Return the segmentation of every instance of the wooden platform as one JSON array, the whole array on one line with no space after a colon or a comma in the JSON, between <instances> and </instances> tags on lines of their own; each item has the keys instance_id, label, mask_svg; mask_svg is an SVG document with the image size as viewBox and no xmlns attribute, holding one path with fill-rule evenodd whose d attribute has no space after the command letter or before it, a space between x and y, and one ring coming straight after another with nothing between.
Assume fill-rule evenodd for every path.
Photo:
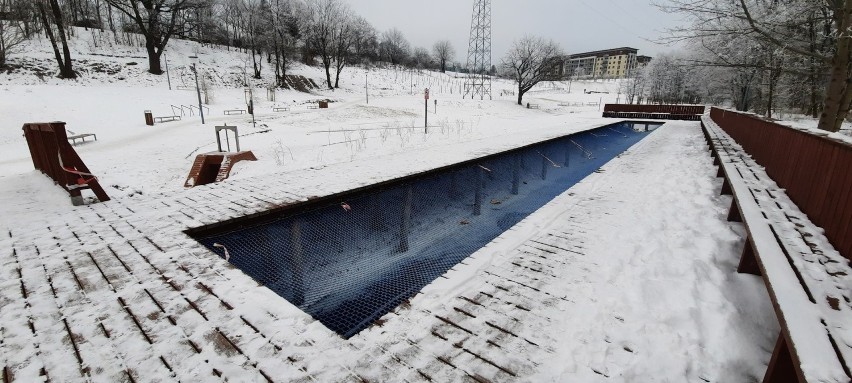
<instances>
[{"instance_id":1,"label":"wooden platform","mask_svg":"<svg viewBox=\"0 0 852 383\"><path fill-rule=\"evenodd\" d=\"M596 332L593 339L568 339L558 330L566 317L577 314L577 301L591 298L586 290L565 288L566 275L577 269L593 275L602 259L589 253L588 222L630 208L614 191L622 182L619 171L644 174L648 165L627 154L613 161L621 166L594 173L587 189L565 194L548 207L561 213L523 222L507 234L524 238L515 245L495 241L498 251L485 250L452 269L445 277L461 284L446 299L430 300L422 296L404 304L355 337L344 340L183 233L187 230L307 200L319 193L330 195L374 181L358 176L371 164L347 163L339 165L337 177L317 178L318 170L284 173L286 177L262 177L189 189L182 192L116 200L111 203L86 206L66 215L34 216L27 228L41 224L44 229L4 228L0 233L0 369L4 383L11 381L268 381L272 382L457 381L495 382L528 381L544 370L565 363L558 351L566 342L591 342L625 360L642 354ZM586 374L604 379L605 368L581 365ZM619 327L624 320L606 312L606 329Z\"/></svg>"}]
</instances>

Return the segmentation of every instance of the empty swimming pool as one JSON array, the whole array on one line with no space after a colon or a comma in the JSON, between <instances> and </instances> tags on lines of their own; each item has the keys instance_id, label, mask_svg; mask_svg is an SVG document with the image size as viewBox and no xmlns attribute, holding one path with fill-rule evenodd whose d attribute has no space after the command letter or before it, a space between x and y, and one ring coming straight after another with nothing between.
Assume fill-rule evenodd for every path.
<instances>
[{"instance_id":1,"label":"empty swimming pool","mask_svg":"<svg viewBox=\"0 0 852 383\"><path fill-rule=\"evenodd\" d=\"M338 196L322 203L282 210L257 222L235 222L218 229L198 229L191 233L198 241L221 256L227 248L232 264L345 338L356 334L502 233L634 144L661 124L623 122L485 157L372 188Z\"/></svg>"}]
</instances>

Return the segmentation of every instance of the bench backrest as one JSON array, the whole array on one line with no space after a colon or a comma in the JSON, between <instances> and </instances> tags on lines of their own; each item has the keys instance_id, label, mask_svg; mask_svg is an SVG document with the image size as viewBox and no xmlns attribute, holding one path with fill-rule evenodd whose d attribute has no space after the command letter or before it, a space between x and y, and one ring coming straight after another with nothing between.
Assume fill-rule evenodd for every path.
<instances>
[{"instance_id":1,"label":"bench backrest","mask_svg":"<svg viewBox=\"0 0 852 383\"><path fill-rule=\"evenodd\" d=\"M48 176L71 193L70 185L76 185L79 175L68 170L90 174L90 172L69 142L64 122L52 122L50 123L28 123L23 125L24 135L27 141L34 167ZM93 181L89 185L102 203L110 199L97 182Z\"/></svg>"},{"instance_id":2,"label":"bench backrest","mask_svg":"<svg viewBox=\"0 0 852 383\"><path fill-rule=\"evenodd\" d=\"M604 112L629 113L661 113L685 115L703 115L705 108L703 105L647 105L625 104L606 104L604 107Z\"/></svg>"},{"instance_id":3,"label":"bench backrest","mask_svg":"<svg viewBox=\"0 0 852 383\"><path fill-rule=\"evenodd\" d=\"M781 187L785 189L788 196L813 223L823 228L826 236L835 248L846 258L852 260L852 206L852 145L775 123L758 117L712 107L710 117L753 157L756 162L765 167L768 175Z\"/></svg>"}]
</instances>

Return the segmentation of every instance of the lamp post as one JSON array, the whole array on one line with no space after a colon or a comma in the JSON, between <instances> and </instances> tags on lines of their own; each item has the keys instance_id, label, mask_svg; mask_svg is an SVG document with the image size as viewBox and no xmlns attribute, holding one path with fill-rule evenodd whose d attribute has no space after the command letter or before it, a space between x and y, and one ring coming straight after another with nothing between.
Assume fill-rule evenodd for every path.
<instances>
[{"instance_id":1,"label":"lamp post","mask_svg":"<svg viewBox=\"0 0 852 383\"><path fill-rule=\"evenodd\" d=\"M194 74L195 78L196 88L198 99L198 106L201 119L203 124L205 124L204 118L203 111L202 101L200 91L198 80L198 76L197 69L196 65L198 58L197 56L188 56L192 62L191 69Z\"/></svg>"}]
</instances>

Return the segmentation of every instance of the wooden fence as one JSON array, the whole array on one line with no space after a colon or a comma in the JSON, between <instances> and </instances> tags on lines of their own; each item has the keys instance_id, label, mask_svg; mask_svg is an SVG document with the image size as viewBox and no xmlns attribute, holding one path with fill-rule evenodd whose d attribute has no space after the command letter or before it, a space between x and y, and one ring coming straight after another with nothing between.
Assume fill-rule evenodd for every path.
<instances>
[{"instance_id":1,"label":"wooden fence","mask_svg":"<svg viewBox=\"0 0 852 383\"><path fill-rule=\"evenodd\" d=\"M101 202L109 201L109 197L75 151L73 147L69 144L64 122L52 122L50 123L28 123L23 126L24 135L27 141L34 166L39 170L51 178L59 185L68 191L74 203L81 202L81 190L91 189Z\"/></svg>"},{"instance_id":2,"label":"wooden fence","mask_svg":"<svg viewBox=\"0 0 852 383\"><path fill-rule=\"evenodd\" d=\"M826 236L835 248L846 258L852 260L852 145L768 121L758 117L716 108L711 108L710 117L733 138L761 165L765 167L768 175L781 187L785 189L788 196L810 219L813 223L823 228Z\"/></svg>"},{"instance_id":3,"label":"wooden fence","mask_svg":"<svg viewBox=\"0 0 852 383\"><path fill-rule=\"evenodd\" d=\"M624 104L606 104L603 113L603 117L618 118L631 118L654 119L677 120L689 120L698 121L704 113L705 107L701 105L646 105Z\"/></svg>"}]
</instances>

